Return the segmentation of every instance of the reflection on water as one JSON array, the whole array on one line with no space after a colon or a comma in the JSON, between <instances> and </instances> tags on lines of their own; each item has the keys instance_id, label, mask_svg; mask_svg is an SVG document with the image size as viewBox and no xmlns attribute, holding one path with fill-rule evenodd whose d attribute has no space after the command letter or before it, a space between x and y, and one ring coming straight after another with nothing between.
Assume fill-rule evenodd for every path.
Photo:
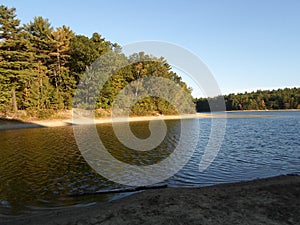
<instances>
[{"instance_id":1,"label":"reflection on water","mask_svg":"<svg viewBox=\"0 0 300 225\"><path fill-rule=\"evenodd\" d=\"M180 137L180 121L167 121L167 127L168 131L166 136L162 143L152 150L150 151L138 151L128 148L121 143L115 135L112 125L105 125L105 130L103 126L98 126L98 132L102 142L111 155L120 161L129 164L143 166L148 165L155 164L168 157L172 153L175 148ZM149 122L131 122L131 130L138 138L145 139L150 136L149 126ZM116 126L124 126L121 122L120 124L116 124Z\"/></svg>"},{"instance_id":2,"label":"reflection on water","mask_svg":"<svg viewBox=\"0 0 300 225\"><path fill-rule=\"evenodd\" d=\"M103 195L79 197L69 197L70 194L95 191L101 189L121 188L121 186L105 179L93 171L80 154L75 141L72 127L63 127L59 128L48 128L0 131L0 214L14 214L28 211L83 204L92 204L96 201L108 201L116 195ZM209 137L211 119L199 119L201 133L196 151L186 166L174 176L164 182L171 186L199 186L257 178L289 173L300 173L300 111L296 112L266 112L276 117L243 119L242 118L228 119L225 139L217 158L209 168L202 173L198 172L198 166ZM119 143L113 132L112 126L108 124L96 125L103 142L113 156L121 161L137 165L149 165L157 162L167 157L175 148L180 135L180 121L167 121L168 134L160 146L152 151L140 152L128 149ZM147 138L150 134L148 127L148 122L136 122L131 124L132 131L140 138Z\"/></svg>"},{"instance_id":3,"label":"reflection on water","mask_svg":"<svg viewBox=\"0 0 300 225\"><path fill-rule=\"evenodd\" d=\"M0 171L1 175L0 180L0 188L1 192L0 197L4 209L12 207L13 210L25 209L26 206L49 206L72 205L78 203L76 199L66 197L68 193L76 191L93 191L102 188L109 188L114 185L92 171L82 157L76 146L71 126L70 127L56 128L31 129L4 131L1 132ZM105 195L101 197L107 198Z\"/></svg>"}]
</instances>

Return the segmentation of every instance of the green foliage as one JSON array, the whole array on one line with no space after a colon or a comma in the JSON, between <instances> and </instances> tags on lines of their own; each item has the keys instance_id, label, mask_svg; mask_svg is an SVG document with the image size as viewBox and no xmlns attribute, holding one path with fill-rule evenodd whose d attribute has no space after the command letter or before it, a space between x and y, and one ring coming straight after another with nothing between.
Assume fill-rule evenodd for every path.
<instances>
[{"instance_id":1,"label":"green foliage","mask_svg":"<svg viewBox=\"0 0 300 225\"><path fill-rule=\"evenodd\" d=\"M53 109L27 109L26 112L26 117L29 118L33 118L46 119L50 118L55 115L55 112L57 112Z\"/></svg>"},{"instance_id":2,"label":"green foliage","mask_svg":"<svg viewBox=\"0 0 300 225\"><path fill-rule=\"evenodd\" d=\"M130 115L140 115L177 114L176 108L177 107L183 108L179 111L186 113L195 113L195 105L188 105L187 102L192 101L191 90L187 88L187 86L178 75L171 71L171 67L166 62L163 58L158 58L148 55L143 52L137 53L130 56L127 63L128 65L117 71L115 73L104 86L104 87L100 93L99 106L103 108L110 108L112 107L116 97L120 91L130 84L130 90L132 95L139 96L145 92L144 87L155 86L157 90L153 90L157 95L157 97L154 96L150 97L149 96L139 100L131 109ZM171 87L163 82L159 83L159 78L156 85L151 80L151 84L147 84L147 81L140 79L154 77L164 78L177 87L177 89ZM124 109L128 107L130 102L127 102L125 97L122 104ZM166 101L168 97L173 100L173 102ZM189 95L189 100L184 98ZM126 60L123 57L123 64ZM174 93L167 93L172 91Z\"/></svg>"},{"instance_id":3,"label":"green foliage","mask_svg":"<svg viewBox=\"0 0 300 225\"><path fill-rule=\"evenodd\" d=\"M268 110L291 109L300 109L300 88L289 88L274 90L267 90L263 91L259 90L255 92L247 93L231 94L223 96L225 101L227 111L236 110ZM197 112L201 112L210 111L209 104L209 100L213 104L216 100L216 98L200 98L195 100L196 102L196 106Z\"/></svg>"},{"instance_id":4,"label":"green foliage","mask_svg":"<svg viewBox=\"0 0 300 225\"><path fill-rule=\"evenodd\" d=\"M3 112L8 112L10 110L11 94L10 86L10 82L8 78L4 76L0 76L0 95L0 111Z\"/></svg>"},{"instance_id":5,"label":"green foliage","mask_svg":"<svg viewBox=\"0 0 300 225\"><path fill-rule=\"evenodd\" d=\"M76 35L68 26L53 28L49 20L42 17L34 17L32 21L20 27L20 20L16 19L15 9L1 5L0 11L0 112L9 113L27 109L28 115L43 118L50 117L54 111L70 109L74 106L89 109L95 109L97 116L106 116L110 113L115 100L120 91L129 84L135 81L131 92L136 95L144 91L139 79L147 77L160 77L168 79L177 85L178 90L171 94L175 103L183 108L182 112L194 112L194 105L185 105L183 96L187 96L191 100L191 91L178 75L172 71L165 59L153 57L142 52L127 57L122 53L119 45L105 40L100 34L94 33L91 38L81 35ZM146 97L138 101L131 109L131 115L173 114L177 113L175 107L165 100L155 97ZM79 89L76 93L76 102L73 102L75 90ZM126 109L128 103L124 100L123 104ZM166 86L162 90L171 89Z\"/></svg>"},{"instance_id":6,"label":"green foliage","mask_svg":"<svg viewBox=\"0 0 300 225\"><path fill-rule=\"evenodd\" d=\"M20 20L16 19L15 8L9 9L5 6L0 6L0 80L4 82L4 87L2 87L3 93L2 104L7 104L11 106L5 109L16 112L24 107L22 99L22 93L32 78L36 76L36 69L37 65L35 61L35 54L31 48L31 44L26 38L26 33L23 28L19 26Z\"/></svg>"}]
</instances>

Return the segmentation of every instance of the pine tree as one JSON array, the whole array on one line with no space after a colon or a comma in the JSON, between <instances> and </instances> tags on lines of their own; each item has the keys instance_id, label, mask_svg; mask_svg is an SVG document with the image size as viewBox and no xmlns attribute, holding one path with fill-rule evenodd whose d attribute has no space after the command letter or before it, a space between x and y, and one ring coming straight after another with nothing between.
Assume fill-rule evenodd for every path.
<instances>
[{"instance_id":1,"label":"pine tree","mask_svg":"<svg viewBox=\"0 0 300 225\"><path fill-rule=\"evenodd\" d=\"M34 52L32 52L31 46L30 42L26 38L26 33L20 25L20 20L16 19L15 8L10 9L7 7L2 5L0 8L0 43L1 41L0 50L0 80L5 82L3 97L1 96L2 104L7 103L8 105L11 101L12 107L7 108L11 110L16 113L19 109L23 109L22 100L23 90L29 85L30 81L35 75L36 64L34 62ZM10 90L11 94L10 98L7 92L9 88Z\"/></svg>"},{"instance_id":2,"label":"pine tree","mask_svg":"<svg viewBox=\"0 0 300 225\"><path fill-rule=\"evenodd\" d=\"M27 33L27 38L30 42L32 46L32 50L35 54L35 60L37 64L36 70L37 76L32 79L28 88L27 86L24 96L24 102L26 109L34 110L47 109L51 109L51 99L53 95L54 89L50 84L48 75L51 73L47 66L49 62L50 56L49 57L51 45L50 39L51 33L53 29L48 19L45 19L41 17L36 17L28 24L24 25L24 28Z\"/></svg>"},{"instance_id":3,"label":"pine tree","mask_svg":"<svg viewBox=\"0 0 300 225\"><path fill-rule=\"evenodd\" d=\"M55 89L54 98L53 100L56 105L56 109L71 108L73 93L76 86L76 82L75 78L70 71L67 65L71 57L70 41L74 36L73 31L69 27L63 26L51 32L50 38L51 46L49 55L50 57L49 62L50 62L48 66L51 71L49 75L50 81L52 85L53 85Z\"/></svg>"}]
</instances>

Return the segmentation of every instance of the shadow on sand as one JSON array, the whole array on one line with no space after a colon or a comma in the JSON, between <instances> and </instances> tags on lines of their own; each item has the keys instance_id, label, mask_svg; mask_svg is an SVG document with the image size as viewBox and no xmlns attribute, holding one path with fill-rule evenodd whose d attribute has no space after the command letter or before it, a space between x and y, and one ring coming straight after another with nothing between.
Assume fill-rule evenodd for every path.
<instances>
[{"instance_id":1,"label":"shadow on sand","mask_svg":"<svg viewBox=\"0 0 300 225\"><path fill-rule=\"evenodd\" d=\"M33 128L39 128L46 127L39 124L29 122L25 122L21 120L17 119L6 118L4 117L0 117L0 130L16 129Z\"/></svg>"}]
</instances>

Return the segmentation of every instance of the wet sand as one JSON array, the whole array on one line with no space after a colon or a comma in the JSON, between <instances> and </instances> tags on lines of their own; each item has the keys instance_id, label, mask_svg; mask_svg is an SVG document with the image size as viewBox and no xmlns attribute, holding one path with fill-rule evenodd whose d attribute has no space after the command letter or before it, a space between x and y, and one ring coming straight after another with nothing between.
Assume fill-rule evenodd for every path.
<instances>
[{"instance_id":1,"label":"wet sand","mask_svg":"<svg viewBox=\"0 0 300 225\"><path fill-rule=\"evenodd\" d=\"M11 218L7 217L3 218L0 217L0 224L13 225L28 225L96 225L101 224L110 225L126 224L130 225L151 224L187 224L191 225L196 224L246 224L250 225L267 224L277 225L291 224L295 225L300 223L300 176L293 175L289 175L251 181L229 184L224 184L207 187L195 188L169 188L150 190L135 194L128 197L111 202L82 208L69 208L58 210L36 213L38 214Z\"/></svg>"}]
</instances>

